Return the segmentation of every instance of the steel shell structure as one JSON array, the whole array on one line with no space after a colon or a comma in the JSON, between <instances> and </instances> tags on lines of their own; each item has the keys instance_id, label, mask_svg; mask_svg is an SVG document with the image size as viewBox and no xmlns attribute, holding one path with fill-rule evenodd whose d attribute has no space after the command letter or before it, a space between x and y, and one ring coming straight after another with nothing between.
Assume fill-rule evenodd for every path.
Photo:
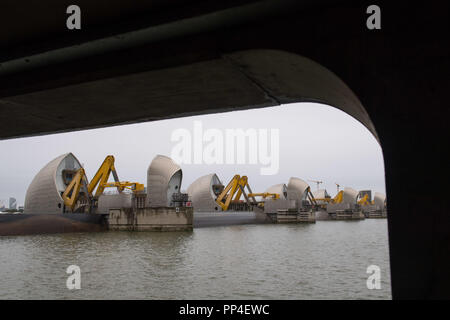
<instances>
[{"instance_id":1,"label":"steel shell structure","mask_svg":"<svg viewBox=\"0 0 450 320\"><path fill-rule=\"evenodd\" d=\"M24 213L31 214L58 214L64 212L64 202L61 196L67 185L63 175L69 172L74 172L79 169L81 165L77 158L71 153L67 153L58 157L51 161L38 172L27 189L25 201Z\"/></svg>"},{"instance_id":2,"label":"steel shell structure","mask_svg":"<svg viewBox=\"0 0 450 320\"><path fill-rule=\"evenodd\" d=\"M265 192L268 193L275 193L280 195L279 199L286 199L287 197L287 188L286 184L277 184L268 188Z\"/></svg>"},{"instance_id":3,"label":"steel shell structure","mask_svg":"<svg viewBox=\"0 0 450 320\"><path fill-rule=\"evenodd\" d=\"M345 187L343 191L343 196L342 203L344 203L354 205L357 203L357 200L359 192L358 191L354 189L349 187Z\"/></svg>"},{"instance_id":4,"label":"steel shell structure","mask_svg":"<svg viewBox=\"0 0 450 320\"><path fill-rule=\"evenodd\" d=\"M152 161L147 171L147 206L152 207L164 207L173 205L172 199L172 195L180 191L182 179L182 171L179 165L174 162L171 158L163 155L157 155Z\"/></svg>"},{"instance_id":5,"label":"steel shell structure","mask_svg":"<svg viewBox=\"0 0 450 320\"><path fill-rule=\"evenodd\" d=\"M374 199L374 203L375 207L379 210L381 210L385 209L386 205L386 197L383 193L375 192Z\"/></svg>"},{"instance_id":6,"label":"steel shell structure","mask_svg":"<svg viewBox=\"0 0 450 320\"><path fill-rule=\"evenodd\" d=\"M215 173L212 173L201 177L195 180L189 187L187 191L195 211L202 212L207 212L222 211L222 208L217 204L215 200L217 196L215 195L213 187L215 185L222 185L221 181Z\"/></svg>"},{"instance_id":7,"label":"steel shell structure","mask_svg":"<svg viewBox=\"0 0 450 320\"><path fill-rule=\"evenodd\" d=\"M293 177L291 177L288 183L287 188L289 194L289 198L291 198L298 201L299 205L304 201L307 200L307 192L309 188L310 187L308 183L303 180L299 178Z\"/></svg>"}]
</instances>

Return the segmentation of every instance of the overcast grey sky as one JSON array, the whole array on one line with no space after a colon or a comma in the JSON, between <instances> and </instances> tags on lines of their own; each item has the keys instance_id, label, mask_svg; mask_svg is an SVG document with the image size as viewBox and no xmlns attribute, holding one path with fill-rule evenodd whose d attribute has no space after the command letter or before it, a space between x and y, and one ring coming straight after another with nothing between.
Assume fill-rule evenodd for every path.
<instances>
[{"instance_id":1,"label":"overcast grey sky","mask_svg":"<svg viewBox=\"0 0 450 320\"><path fill-rule=\"evenodd\" d=\"M194 121L201 120L204 130L215 128L224 131L228 129L279 129L280 137L280 169L276 175L260 175L261 164L228 165L182 164L183 174L182 191L186 189L196 178L209 173L216 173L225 185L236 174L247 175L253 192L262 192L272 184L285 183L293 176L306 180L310 179L323 181L321 188L325 187L333 197L336 192L335 182L358 190L367 189L385 193L384 168L381 147L369 131L359 122L340 110L324 105L309 103L297 103L282 106L175 119L59 134L0 141L1 158L0 175L0 199L6 203L10 196L16 197L19 205L23 205L27 187L37 172L52 159L66 152L72 152L84 166L87 172L88 178L92 178L105 156L112 153L116 159L116 168L121 180L134 181L146 184L146 171L153 157L158 154L170 156L172 149L177 143L171 141L172 132L177 129L184 128L192 132ZM315 191L316 185L310 181L311 188Z\"/></svg>"}]
</instances>

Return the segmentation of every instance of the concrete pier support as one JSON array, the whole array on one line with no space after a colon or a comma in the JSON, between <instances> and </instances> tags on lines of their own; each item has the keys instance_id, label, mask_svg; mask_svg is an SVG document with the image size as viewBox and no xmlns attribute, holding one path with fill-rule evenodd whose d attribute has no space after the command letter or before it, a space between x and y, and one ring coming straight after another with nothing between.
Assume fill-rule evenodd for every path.
<instances>
[{"instance_id":1,"label":"concrete pier support","mask_svg":"<svg viewBox=\"0 0 450 320\"><path fill-rule=\"evenodd\" d=\"M371 219L375 219L379 218L379 219L383 218L387 218L387 212L384 210L370 210L372 211L364 212L366 218Z\"/></svg>"},{"instance_id":2,"label":"concrete pier support","mask_svg":"<svg viewBox=\"0 0 450 320\"><path fill-rule=\"evenodd\" d=\"M365 218L364 214L360 211L342 210L337 210L334 216L336 220L361 220L365 219Z\"/></svg>"},{"instance_id":3,"label":"concrete pier support","mask_svg":"<svg viewBox=\"0 0 450 320\"><path fill-rule=\"evenodd\" d=\"M278 209L276 214L272 215L272 220L277 223L315 223L315 213L311 211L300 211L297 209Z\"/></svg>"},{"instance_id":4,"label":"concrete pier support","mask_svg":"<svg viewBox=\"0 0 450 320\"><path fill-rule=\"evenodd\" d=\"M110 230L139 231L193 231L193 207L156 207L154 208L138 208L134 210L132 208L110 209L109 214L108 225Z\"/></svg>"}]
</instances>

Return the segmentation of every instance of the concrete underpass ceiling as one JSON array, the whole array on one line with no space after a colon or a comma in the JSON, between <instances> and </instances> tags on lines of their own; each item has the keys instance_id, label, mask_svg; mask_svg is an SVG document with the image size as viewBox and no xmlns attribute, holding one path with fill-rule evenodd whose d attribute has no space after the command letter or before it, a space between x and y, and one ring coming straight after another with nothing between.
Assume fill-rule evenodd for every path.
<instances>
[{"instance_id":1,"label":"concrete underpass ceiling","mask_svg":"<svg viewBox=\"0 0 450 320\"><path fill-rule=\"evenodd\" d=\"M0 61L4 61L12 58L25 56L36 53L80 43L141 28L146 26L159 24L199 15L230 7L242 5L259 1L257 0L230 0L222 3L218 1L186 0L113 0L103 1L81 0L74 1L68 0L51 0L31 1L1 0L0 21L4 27L0 28ZM82 28L75 33L65 27L67 16L66 11L67 7L74 4L81 8L82 16Z\"/></svg>"},{"instance_id":2,"label":"concrete underpass ceiling","mask_svg":"<svg viewBox=\"0 0 450 320\"><path fill-rule=\"evenodd\" d=\"M253 50L226 55L221 58L182 66L125 75L8 97L0 99L0 117L7 120L8 125L0 127L0 139L29 136L122 124L156 120L200 114L277 105L284 103L304 101L316 101L335 106L352 115L366 126L376 136L374 128L365 110L350 89L332 73L309 60L290 53L270 50Z\"/></svg>"},{"instance_id":3,"label":"concrete underpass ceiling","mask_svg":"<svg viewBox=\"0 0 450 320\"><path fill-rule=\"evenodd\" d=\"M134 74L73 85L6 98L0 100L0 118L8 119L8 125L0 127L0 138L9 138L107 126L110 125L153 120L196 114L217 112L239 107L257 107L277 104L243 74L224 60L215 60L174 68Z\"/></svg>"},{"instance_id":4,"label":"concrete underpass ceiling","mask_svg":"<svg viewBox=\"0 0 450 320\"><path fill-rule=\"evenodd\" d=\"M264 25L269 17L306 8L308 3L300 4L295 1L270 1L238 0L228 2L223 7L196 1L175 1L174 9L163 1L151 1L143 3L113 1L98 6L88 1L79 2L85 12L92 12L83 20L89 32L72 33L59 30L66 15L59 16L70 2L47 0L45 6L31 4L29 8L35 14L30 18L29 10L24 13L12 2L5 5L15 9L2 11L2 19L12 26L8 32L0 32L1 43L9 44L0 53L1 80L3 84L0 88L0 117L7 125L0 126L0 139L5 139L101 127L200 114L277 105L284 103L313 101L331 105L341 109L360 121L377 137L373 124L358 99L342 81L329 71L307 59L287 52L260 49L247 51L224 49L217 39L230 45L230 27L258 19ZM222 30L210 35L211 29Z\"/></svg>"}]
</instances>

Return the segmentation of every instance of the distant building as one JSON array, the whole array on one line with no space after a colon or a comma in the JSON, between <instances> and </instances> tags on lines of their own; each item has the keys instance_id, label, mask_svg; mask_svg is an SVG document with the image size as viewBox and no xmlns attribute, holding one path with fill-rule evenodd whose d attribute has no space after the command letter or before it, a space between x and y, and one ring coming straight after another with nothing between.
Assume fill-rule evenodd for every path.
<instances>
[{"instance_id":1,"label":"distant building","mask_svg":"<svg viewBox=\"0 0 450 320\"><path fill-rule=\"evenodd\" d=\"M10 197L9 200L9 209L11 209L16 210L17 208L17 202L16 198L12 197Z\"/></svg>"},{"instance_id":2,"label":"distant building","mask_svg":"<svg viewBox=\"0 0 450 320\"><path fill-rule=\"evenodd\" d=\"M0 212L6 209L3 201L1 199L0 202Z\"/></svg>"}]
</instances>

